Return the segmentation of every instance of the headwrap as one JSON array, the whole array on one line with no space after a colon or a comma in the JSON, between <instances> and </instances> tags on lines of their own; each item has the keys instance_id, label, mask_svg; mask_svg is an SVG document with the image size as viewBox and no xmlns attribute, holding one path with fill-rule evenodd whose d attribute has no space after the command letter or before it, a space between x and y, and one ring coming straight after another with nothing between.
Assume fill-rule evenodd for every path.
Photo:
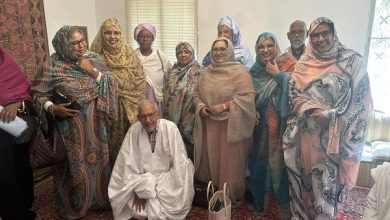
<instances>
[{"instance_id":1,"label":"headwrap","mask_svg":"<svg viewBox=\"0 0 390 220\"><path fill-rule=\"evenodd\" d=\"M232 42L234 46L236 46L240 45L241 36L240 31L238 26L234 20L228 16L226 16L221 18L218 24L218 27L222 25L226 25L227 26L231 29L233 33L233 37Z\"/></svg>"},{"instance_id":2,"label":"headwrap","mask_svg":"<svg viewBox=\"0 0 390 220\"><path fill-rule=\"evenodd\" d=\"M327 52L323 53L318 52L313 46L310 37L307 45L305 53L301 57L300 61L296 65L294 71L292 74L292 78L297 84L297 88L303 90L306 85L314 79L323 74L330 72L338 72L337 67L334 63L342 61L337 59L338 52L341 48L345 47L339 42L336 31L334 27L334 23L329 19L324 17L319 17L311 23L309 30L309 36L319 25L324 23L329 25L333 31L333 45L331 49Z\"/></svg>"},{"instance_id":3,"label":"headwrap","mask_svg":"<svg viewBox=\"0 0 390 220\"><path fill-rule=\"evenodd\" d=\"M74 62L78 59L77 55L73 52L70 46L70 43L67 36L69 31L72 27L73 26L65 25L58 30L54 37L52 41L52 44L56 52L56 53L61 59L66 60L70 62Z\"/></svg>"},{"instance_id":4,"label":"headwrap","mask_svg":"<svg viewBox=\"0 0 390 220\"><path fill-rule=\"evenodd\" d=\"M256 57L259 60L261 60L260 57L257 56L257 51L259 47L266 39L271 38L273 39L275 46L274 55L273 53L274 59L278 59L279 56L282 55L281 52L278 41L277 40L275 35L269 32L263 32L258 38L255 45Z\"/></svg>"},{"instance_id":5,"label":"headwrap","mask_svg":"<svg viewBox=\"0 0 390 220\"><path fill-rule=\"evenodd\" d=\"M177 58L177 54L181 51L179 50L186 49L190 51L192 55L191 61L193 61L195 59L194 50L192 46L187 42L179 42L177 46L176 47L176 56Z\"/></svg>"},{"instance_id":6,"label":"headwrap","mask_svg":"<svg viewBox=\"0 0 390 220\"><path fill-rule=\"evenodd\" d=\"M17 101L28 100L32 100L32 98L28 92L29 88L29 84L25 75L16 63L8 53L0 48L0 105L5 106L9 104Z\"/></svg>"},{"instance_id":7,"label":"headwrap","mask_svg":"<svg viewBox=\"0 0 390 220\"><path fill-rule=\"evenodd\" d=\"M227 48L227 52L226 57L227 55L228 59L226 62L231 62L238 63L235 58L233 45L231 41L228 38L224 37L218 37L213 43L211 47L211 55L212 65L216 67L216 66L220 66L222 64L215 62L212 54L213 48L216 42L220 41L224 41L226 42L228 47Z\"/></svg>"},{"instance_id":8,"label":"headwrap","mask_svg":"<svg viewBox=\"0 0 390 220\"><path fill-rule=\"evenodd\" d=\"M113 49L112 48L108 46L104 39L104 32L111 27L114 26L121 32L122 35L123 31L123 30L119 22L114 18L109 18L103 22L100 28L98 33L93 41L91 45L91 50L99 54L102 54L104 50L110 50L111 54L112 53L116 53L119 52L120 48L122 48L125 43L122 38L120 39L118 43L118 47L115 51L111 51Z\"/></svg>"},{"instance_id":9,"label":"headwrap","mask_svg":"<svg viewBox=\"0 0 390 220\"><path fill-rule=\"evenodd\" d=\"M328 52L324 53L319 53L313 46L309 36L309 42L307 48L309 53L311 53L318 58L323 60L327 60L335 58L337 55L339 47L342 46L339 41L337 35L336 30L335 30L333 21L325 17L319 17L313 21L310 26L309 31L309 35L321 24L327 24L330 26L331 30L333 33L333 46Z\"/></svg>"},{"instance_id":10,"label":"headwrap","mask_svg":"<svg viewBox=\"0 0 390 220\"><path fill-rule=\"evenodd\" d=\"M156 35L156 30L154 26L148 23L142 23L138 25L137 25L134 30L134 38L137 42L137 38L139 34L142 29L146 29L153 35L153 39L155 39Z\"/></svg>"}]
</instances>

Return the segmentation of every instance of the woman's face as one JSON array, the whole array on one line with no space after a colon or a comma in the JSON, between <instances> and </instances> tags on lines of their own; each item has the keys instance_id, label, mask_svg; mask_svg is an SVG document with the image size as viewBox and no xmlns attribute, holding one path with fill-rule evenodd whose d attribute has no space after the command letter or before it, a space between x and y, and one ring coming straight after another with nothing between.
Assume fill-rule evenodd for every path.
<instances>
[{"instance_id":1,"label":"woman's face","mask_svg":"<svg viewBox=\"0 0 390 220\"><path fill-rule=\"evenodd\" d=\"M177 55L178 63L180 67L183 67L187 65L192 59L192 55L191 51L186 48L183 48L179 50L176 55Z\"/></svg>"},{"instance_id":2,"label":"woman's face","mask_svg":"<svg viewBox=\"0 0 390 220\"><path fill-rule=\"evenodd\" d=\"M319 24L309 36L313 47L314 48L320 53L325 53L329 51L333 46L333 43L334 35L332 31L330 26L327 24Z\"/></svg>"},{"instance_id":3,"label":"woman's face","mask_svg":"<svg viewBox=\"0 0 390 220\"><path fill-rule=\"evenodd\" d=\"M74 52L78 57L82 57L85 53L87 49L87 44L86 40L82 34L80 32L76 31L68 38L72 52Z\"/></svg>"},{"instance_id":4,"label":"woman's face","mask_svg":"<svg viewBox=\"0 0 390 220\"><path fill-rule=\"evenodd\" d=\"M120 40L122 36L122 35L120 31L117 27L113 26L110 26L109 28L104 31L103 36L104 41L107 46L111 49L115 49L118 47Z\"/></svg>"},{"instance_id":5,"label":"woman's face","mask_svg":"<svg viewBox=\"0 0 390 220\"><path fill-rule=\"evenodd\" d=\"M272 38L268 38L262 42L258 47L256 52L258 57L264 62L272 61L275 57L275 51L276 49L275 44Z\"/></svg>"},{"instance_id":6,"label":"woman's face","mask_svg":"<svg viewBox=\"0 0 390 220\"><path fill-rule=\"evenodd\" d=\"M228 38L232 43L233 41L233 33L232 28L231 30L228 26L224 25L220 25L219 27L218 25L218 37L224 37Z\"/></svg>"},{"instance_id":7,"label":"woman's face","mask_svg":"<svg viewBox=\"0 0 390 220\"><path fill-rule=\"evenodd\" d=\"M137 42L139 43L140 47L141 50L146 49L151 49L153 42L154 41L152 33L148 30L146 29L142 29L138 35L137 38Z\"/></svg>"},{"instance_id":8,"label":"woman's face","mask_svg":"<svg viewBox=\"0 0 390 220\"><path fill-rule=\"evenodd\" d=\"M227 43L223 40L219 40L214 43L212 50L212 55L214 62L219 63L225 62L228 60L227 51L227 47L228 49Z\"/></svg>"}]
</instances>

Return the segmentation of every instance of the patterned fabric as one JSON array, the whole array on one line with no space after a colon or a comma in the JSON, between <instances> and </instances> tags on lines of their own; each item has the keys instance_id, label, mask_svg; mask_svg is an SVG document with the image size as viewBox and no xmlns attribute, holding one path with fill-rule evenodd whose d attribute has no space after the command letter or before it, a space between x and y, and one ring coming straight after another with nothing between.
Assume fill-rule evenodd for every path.
<instances>
[{"instance_id":1,"label":"patterned fabric","mask_svg":"<svg viewBox=\"0 0 390 220\"><path fill-rule=\"evenodd\" d=\"M17 101L28 100L32 101L32 98L28 92L29 84L26 77L19 67L10 55L0 47L0 86L1 84L0 91L0 105L4 107L9 104Z\"/></svg>"},{"instance_id":2,"label":"patterned fabric","mask_svg":"<svg viewBox=\"0 0 390 220\"><path fill-rule=\"evenodd\" d=\"M343 46L338 40L335 30L333 46L328 52L322 54L315 50L310 39L307 46L306 52L296 64L290 84L290 98L293 114L288 118L286 131L283 138L285 160L288 170L290 185L290 203L293 216L299 219L312 219L322 217L333 218L337 211L337 206L342 197L343 189L350 189L354 187L358 172L360 156L364 146L368 117L372 108L372 103L368 75L364 67L363 58L356 52ZM319 24L326 23L332 28L334 23L326 18L318 18L311 25L309 32L313 32Z\"/></svg>"},{"instance_id":3,"label":"patterned fabric","mask_svg":"<svg viewBox=\"0 0 390 220\"><path fill-rule=\"evenodd\" d=\"M182 135L186 140L192 144L194 143L193 136L195 109L193 103L193 92L196 84L204 68L194 59L194 51L192 47L187 43L179 43L176 52L184 46L192 52L192 59L186 66L182 67L177 62L173 67L170 73L168 82L165 89L164 99L165 105L165 118L174 122L178 127Z\"/></svg>"},{"instance_id":4,"label":"patterned fabric","mask_svg":"<svg viewBox=\"0 0 390 220\"><path fill-rule=\"evenodd\" d=\"M111 133L109 146L110 148L110 160L112 165L114 164L115 160L123 141L125 135L130 126L137 121L138 107L138 103L145 98L145 75L139 58L136 52L121 38L116 49L111 49L104 40L104 32L112 26L116 27L123 35L123 31L120 25L116 19L110 18L103 22L98 33L91 46L91 50L101 55L112 73L116 78L119 86L118 97L118 121L113 124L111 128Z\"/></svg>"},{"instance_id":5,"label":"patterned fabric","mask_svg":"<svg viewBox=\"0 0 390 220\"><path fill-rule=\"evenodd\" d=\"M54 135L58 135L65 145L67 152L68 162L55 167L55 182L57 193L57 204L60 213L64 218L72 219L84 217L89 209L108 207L109 203L107 193L107 189L111 170L109 162L108 142L109 126L117 117L117 102L116 81L109 71L103 60L95 53L88 51L83 57L90 60L94 67L102 73L99 84L91 77L81 70L72 62L75 57L69 49L70 45L66 37L71 26L63 26L56 34L53 40L53 45L56 51L42 68L38 70L32 83L35 103L40 110L45 102L49 101L54 90L66 96L71 100L77 101L81 106L80 112L74 117L55 120Z\"/></svg>"},{"instance_id":6,"label":"patterned fabric","mask_svg":"<svg viewBox=\"0 0 390 220\"><path fill-rule=\"evenodd\" d=\"M218 24L218 26L223 25L225 25L231 29L233 33L233 37L232 41L233 41L235 59L242 64L249 70L252 66L254 62L253 58L249 50L241 45L241 34L239 28L237 24L233 19L228 16L226 16L221 18ZM211 55L209 51L204 58L201 64L205 67L209 66L212 62Z\"/></svg>"},{"instance_id":7,"label":"patterned fabric","mask_svg":"<svg viewBox=\"0 0 390 220\"><path fill-rule=\"evenodd\" d=\"M156 137L158 132L157 128L151 132L148 132L148 136L149 140L152 150L152 152L154 152L156 144Z\"/></svg>"},{"instance_id":8,"label":"patterned fabric","mask_svg":"<svg viewBox=\"0 0 390 220\"><path fill-rule=\"evenodd\" d=\"M211 179L220 189L226 181L229 186L229 197L232 201L232 206L237 206L241 204L244 198L245 186L245 173L247 161L247 153L252 141L252 133L255 121L255 110L254 101L255 91L249 74L245 67L239 63L234 61L234 55L232 43L226 38L218 38L214 43L221 40L228 42L227 54L228 58L228 62L218 63L213 62L209 67L205 69L198 82L194 90L195 118L195 176L199 181L207 182ZM200 116L200 111L203 106L211 106L223 103L230 100L230 111L219 114L211 114L206 118Z\"/></svg>"},{"instance_id":9,"label":"patterned fabric","mask_svg":"<svg viewBox=\"0 0 390 220\"><path fill-rule=\"evenodd\" d=\"M1 16L0 23L0 46L8 51L30 81L33 77L37 68L45 61L49 58L49 53L46 27L44 7L44 0L39 0L7 1L0 1L0 12Z\"/></svg>"},{"instance_id":10,"label":"patterned fabric","mask_svg":"<svg viewBox=\"0 0 390 220\"><path fill-rule=\"evenodd\" d=\"M250 71L256 91L256 109L260 116L260 123L255 127L254 134L254 146L250 158L249 166L250 174L250 187L254 203L254 208L260 212L264 211L264 201L266 192L272 192L275 194L279 207L289 202L287 172L284 162L281 138L283 131L281 111L281 98L283 92L289 92L283 90L283 86L277 83L275 79L266 72L266 65L261 59L261 57L257 57L256 62L253 66ZM275 44L274 56L274 61L278 66L280 70L287 74L292 71L296 62L295 58L286 53L281 53L277 39L272 33L265 32L260 35L256 42L256 51L261 44L267 39L271 38Z\"/></svg>"}]
</instances>

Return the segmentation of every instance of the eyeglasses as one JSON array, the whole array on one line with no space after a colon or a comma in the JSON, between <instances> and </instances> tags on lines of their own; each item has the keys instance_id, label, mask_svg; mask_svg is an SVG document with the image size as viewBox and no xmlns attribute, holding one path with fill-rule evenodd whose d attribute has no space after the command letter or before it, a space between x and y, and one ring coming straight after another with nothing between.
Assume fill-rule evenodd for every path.
<instances>
[{"instance_id":1,"label":"eyeglasses","mask_svg":"<svg viewBox=\"0 0 390 220\"><path fill-rule=\"evenodd\" d=\"M151 113L145 114L140 114L138 115L140 120L144 121L148 118L152 118L155 117L157 112L156 111Z\"/></svg>"},{"instance_id":2,"label":"eyeglasses","mask_svg":"<svg viewBox=\"0 0 390 220\"><path fill-rule=\"evenodd\" d=\"M305 31L303 30L297 30L295 31L290 31L289 34L292 35L300 35L300 36L305 34Z\"/></svg>"},{"instance_id":3,"label":"eyeglasses","mask_svg":"<svg viewBox=\"0 0 390 220\"><path fill-rule=\"evenodd\" d=\"M83 37L82 39L78 41L73 41L69 43L73 46L76 46L81 45L86 43L86 41Z\"/></svg>"},{"instance_id":4,"label":"eyeglasses","mask_svg":"<svg viewBox=\"0 0 390 220\"><path fill-rule=\"evenodd\" d=\"M214 53L223 53L221 54L226 53L227 49L228 48L213 48L212 51Z\"/></svg>"},{"instance_id":5,"label":"eyeglasses","mask_svg":"<svg viewBox=\"0 0 390 220\"><path fill-rule=\"evenodd\" d=\"M320 36L324 37L322 38L326 38L331 37L329 36L333 33L332 32L331 30L327 30L322 32L316 33L311 33L310 36L311 40L319 40Z\"/></svg>"}]
</instances>

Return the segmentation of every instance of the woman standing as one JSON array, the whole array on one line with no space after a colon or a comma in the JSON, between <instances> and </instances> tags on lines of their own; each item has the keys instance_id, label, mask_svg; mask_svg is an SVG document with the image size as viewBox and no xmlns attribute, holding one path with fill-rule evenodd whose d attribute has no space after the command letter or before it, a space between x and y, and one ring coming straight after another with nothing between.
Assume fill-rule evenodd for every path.
<instances>
[{"instance_id":1,"label":"woman standing","mask_svg":"<svg viewBox=\"0 0 390 220\"><path fill-rule=\"evenodd\" d=\"M353 188L356 181L361 153L364 146L368 117L371 111L372 104L368 74L365 69L363 59L360 54L346 47L339 42L333 22L326 17L319 17L311 23L309 30L309 40L306 51L297 63L292 74L289 89L289 95L293 113L287 120L287 127L283 138L285 162L287 166L290 184L290 200L292 217L296 219L332 219L337 213L337 206L341 202L344 190Z\"/></svg>"},{"instance_id":2,"label":"woman standing","mask_svg":"<svg viewBox=\"0 0 390 220\"><path fill-rule=\"evenodd\" d=\"M188 42L181 42L176 47L176 52L177 62L173 67L170 73L169 80L166 87L164 96L165 108L164 118L173 121L178 127L181 133L186 146L188 155L191 160L193 160L193 149L194 139L193 135L195 111L193 100L193 91L203 69L195 59L194 54L194 50Z\"/></svg>"},{"instance_id":3,"label":"woman standing","mask_svg":"<svg viewBox=\"0 0 390 220\"><path fill-rule=\"evenodd\" d=\"M63 26L56 34L52 42L56 52L52 54L46 64L38 70L32 82L32 90L34 94L34 101L39 109L43 108L55 118L54 135L63 140L67 153L67 163L59 164L54 167L55 173L54 178L56 190L56 200L60 215L66 219L77 219L85 216L88 210L105 208L109 207L107 191L111 170L109 161L108 142L109 127L117 117L117 85L116 81L99 55L87 50L86 40L81 31L71 26ZM67 97L69 103L54 104L50 101L54 92L59 93ZM70 103L78 103L72 105Z\"/></svg>"},{"instance_id":4,"label":"woman standing","mask_svg":"<svg viewBox=\"0 0 390 220\"><path fill-rule=\"evenodd\" d=\"M118 97L118 121L114 123L111 127L109 146L110 150L110 160L112 167L114 164L118 153L123 141L125 135L131 125L137 122L138 107L138 103L145 98L145 75L139 58L137 54L123 39L123 31L118 21L114 18L110 18L103 22L98 33L91 46L91 50L101 55L112 73L116 78L119 86Z\"/></svg>"},{"instance_id":5,"label":"woman standing","mask_svg":"<svg viewBox=\"0 0 390 220\"><path fill-rule=\"evenodd\" d=\"M237 24L231 17L227 16L221 18L217 26L218 36L219 37L225 37L229 39L233 44L234 50L234 56L236 61L242 64L249 70L252 66L254 62L253 58L248 48L244 47L241 43L241 34L239 28ZM209 66L212 62L211 57L211 51L206 54L206 55L203 60L202 65L205 67Z\"/></svg>"},{"instance_id":6,"label":"woman standing","mask_svg":"<svg viewBox=\"0 0 390 220\"><path fill-rule=\"evenodd\" d=\"M166 82L166 78L168 77L168 72L172 66L166 55L160 50L151 48L156 36L156 32L155 27L150 24L146 23L142 23L137 26L134 30L134 39L139 43L139 47L136 51L140 59L146 75L146 98L158 104L159 109L161 114L163 113L163 89Z\"/></svg>"},{"instance_id":7,"label":"woman standing","mask_svg":"<svg viewBox=\"0 0 390 220\"><path fill-rule=\"evenodd\" d=\"M271 33L265 32L260 35L257 40L255 45L256 53L256 62L253 66L250 71L256 92L256 108L259 122L254 130L254 146L251 154L249 163L250 177L250 188L254 202L253 207L256 212L264 212L264 201L266 192L273 192L277 200L283 219L289 219L290 215L288 188L288 178L283 156L282 142L281 140L285 123L285 119L283 114L285 106L282 106L282 96L284 91L286 98L289 91L282 86L288 85L288 77L287 73L292 71L296 62L295 58L287 53L281 53L276 37Z\"/></svg>"},{"instance_id":8,"label":"woman standing","mask_svg":"<svg viewBox=\"0 0 390 220\"><path fill-rule=\"evenodd\" d=\"M229 39L222 37L214 41L211 48L212 58L212 64L204 71L195 88L194 97L194 103L196 108L195 137L195 164L196 170L195 176L199 181L207 182L211 180L221 189L226 181L229 186L229 196L234 207L238 206L244 201L245 183L245 174L248 150L252 142L252 135L255 122L255 106L254 104L255 92L252 81L248 72L243 65L235 61L234 55L233 46Z\"/></svg>"}]
</instances>

